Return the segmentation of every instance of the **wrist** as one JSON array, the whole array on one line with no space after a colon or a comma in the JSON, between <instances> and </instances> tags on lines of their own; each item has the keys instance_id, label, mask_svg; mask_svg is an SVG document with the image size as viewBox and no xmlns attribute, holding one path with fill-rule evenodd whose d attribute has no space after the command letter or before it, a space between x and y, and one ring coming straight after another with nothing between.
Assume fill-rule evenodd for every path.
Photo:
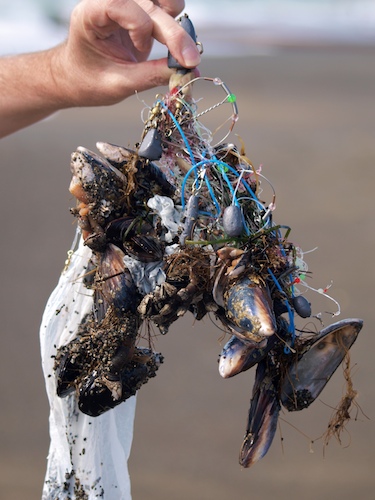
<instances>
[{"instance_id":1,"label":"wrist","mask_svg":"<svg viewBox=\"0 0 375 500\"><path fill-rule=\"evenodd\" d=\"M56 110L74 107L81 105L79 92L77 83L79 79L74 77L75 70L74 65L70 63L70 59L67 53L67 40L64 43L49 50L47 54L49 60L47 65L48 77L48 83L45 89L47 102ZM76 83L75 87L73 84L74 80Z\"/></svg>"}]
</instances>

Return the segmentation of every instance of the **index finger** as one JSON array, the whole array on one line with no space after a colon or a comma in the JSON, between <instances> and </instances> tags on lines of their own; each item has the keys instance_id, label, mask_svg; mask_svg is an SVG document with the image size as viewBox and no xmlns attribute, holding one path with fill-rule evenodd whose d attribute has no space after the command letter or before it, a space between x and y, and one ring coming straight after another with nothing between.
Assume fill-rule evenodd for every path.
<instances>
[{"instance_id":1,"label":"index finger","mask_svg":"<svg viewBox=\"0 0 375 500\"><path fill-rule=\"evenodd\" d=\"M195 42L176 21L161 8L148 0L137 0L138 4L148 13L153 23L153 37L161 43L167 46L172 55L176 58L181 65L188 68L195 68L200 62L200 55ZM160 0L163 2L167 2L171 3L171 0Z\"/></svg>"},{"instance_id":2,"label":"index finger","mask_svg":"<svg viewBox=\"0 0 375 500\"><path fill-rule=\"evenodd\" d=\"M185 1L183 0L153 0L153 3L158 6L168 14L172 17L174 18L176 17L181 13L185 6Z\"/></svg>"}]
</instances>

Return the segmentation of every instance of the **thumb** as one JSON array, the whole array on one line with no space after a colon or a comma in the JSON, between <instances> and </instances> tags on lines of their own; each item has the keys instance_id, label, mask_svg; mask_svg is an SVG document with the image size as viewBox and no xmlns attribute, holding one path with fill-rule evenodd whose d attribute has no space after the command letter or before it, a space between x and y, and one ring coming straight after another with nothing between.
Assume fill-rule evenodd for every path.
<instances>
[{"instance_id":1,"label":"thumb","mask_svg":"<svg viewBox=\"0 0 375 500\"><path fill-rule=\"evenodd\" d=\"M133 92L135 91L139 92L151 89L155 87L168 85L169 80L174 71L167 66L167 58L161 58L163 59L150 60L135 64L131 71L131 75L128 81L129 87L132 87ZM127 73L128 69L126 69ZM125 76L129 76L129 74Z\"/></svg>"}]
</instances>

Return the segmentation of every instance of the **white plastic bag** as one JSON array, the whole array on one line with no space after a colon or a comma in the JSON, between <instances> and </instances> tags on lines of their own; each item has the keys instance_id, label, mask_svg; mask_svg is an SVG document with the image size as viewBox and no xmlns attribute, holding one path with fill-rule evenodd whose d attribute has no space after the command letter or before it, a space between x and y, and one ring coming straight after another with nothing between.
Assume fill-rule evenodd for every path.
<instances>
[{"instance_id":1,"label":"white plastic bag","mask_svg":"<svg viewBox=\"0 0 375 500\"><path fill-rule=\"evenodd\" d=\"M49 299L43 315L40 333L42 364L50 407L49 425L50 429L50 446L42 500L95 499L100 498L122 500L131 500L130 481L127 464L131 448L136 401L135 396L98 417L90 417L79 411L75 393L60 399L56 393L56 383L54 367L54 358L57 348L68 343L76 336L77 328L85 315L90 312L93 303L92 294L81 282L92 250L84 246L81 238L77 251L73 253L68 268L63 271L58 284Z\"/></svg>"}]
</instances>

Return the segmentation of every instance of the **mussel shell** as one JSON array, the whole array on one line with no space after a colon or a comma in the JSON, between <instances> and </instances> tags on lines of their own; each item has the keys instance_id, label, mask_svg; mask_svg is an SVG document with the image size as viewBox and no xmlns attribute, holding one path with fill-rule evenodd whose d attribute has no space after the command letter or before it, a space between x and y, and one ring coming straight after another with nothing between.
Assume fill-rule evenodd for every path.
<instances>
[{"instance_id":1,"label":"mussel shell","mask_svg":"<svg viewBox=\"0 0 375 500\"><path fill-rule=\"evenodd\" d=\"M319 395L331 377L343 360L356 339L363 325L363 321L359 319L346 319L333 324L320 331L315 342L311 346L308 350L303 353L301 357L293 362L284 377L281 387L281 401L284 407L289 411L298 411L308 407Z\"/></svg>"},{"instance_id":2,"label":"mussel shell","mask_svg":"<svg viewBox=\"0 0 375 500\"><path fill-rule=\"evenodd\" d=\"M109 143L103 142L97 142L96 146L100 153L110 162L115 165L120 165L130 160L132 156L135 152L127 148Z\"/></svg>"},{"instance_id":3,"label":"mussel shell","mask_svg":"<svg viewBox=\"0 0 375 500\"><path fill-rule=\"evenodd\" d=\"M135 234L134 227L134 216L125 216L120 218L110 221L105 230L107 241L115 244L120 248L122 248L123 242L128 238ZM141 228L143 227L143 221L142 223ZM137 228L140 226L137 224Z\"/></svg>"},{"instance_id":4,"label":"mussel shell","mask_svg":"<svg viewBox=\"0 0 375 500\"><path fill-rule=\"evenodd\" d=\"M162 242L158 239L151 236L143 235L136 235L130 239L132 240L126 242L124 245L127 254L136 259L142 262L153 262L162 261L164 254L164 246Z\"/></svg>"},{"instance_id":5,"label":"mussel shell","mask_svg":"<svg viewBox=\"0 0 375 500\"><path fill-rule=\"evenodd\" d=\"M130 312L135 312L140 300L136 286L129 272L124 263L124 253L119 248L110 243L106 248L104 253L100 255L100 257L97 274L97 280L95 288L94 301L99 320L103 319L107 311L110 306L114 307L118 315Z\"/></svg>"},{"instance_id":6,"label":"mussel shell","mask_svg":"<svg viewBox=\"0 0 375 500\"><path fill-rule=\"evenodd\" d=\"M142 262L154 262L162 260L164 255L164 244L157 238L150 234L144 234L153 232L153 227L147 221L141 220L134 225L134 218L130 217L125 217L111 221L106 228L106 235L107 241L112 242L130 256Z\"/></svg>"},{"instance_id":7,"label":"mussel shell","mask_svg":"<svg viewBox=\"0 0 375 500\"><path fill-rule=\"evenodd\" d=\"M144 173L148 180L151 184L151 192L154 194L160 194L168 197L172 197L175 193L176 189L168 180L166 176L158 166L151 162L147 162L143 167Z\"/></svg>"},{"instance_id":8,"label":"mussel shell","mask_svg":"<svg viewBox=\"0 0 375 500\"><path fill-rule=\"evenodd\" d=\"M269 291L268 286L255 283L250 277L243 276L234 283L229 282L224 293L223 299L227 318L237 327L232 330L236 336L239 327L243 337L259 342L272 335L276 332L276 322Z\"/></svg>"},{"instance_id":9,"label":"mussel shell","mask_svg":"<svg viewBox=\"0 0 375 500\"><path fill-rule=\"evenodd\" d=\"M62 355L56 368L56 380L57 388L56 392L59 397L63 398L67 396L75 390L75 386L76 380L80 377L82 369L82 365L77 359L73 359L70 352L66 352L66 353Z\"/></svg>"},{"instance_id":10,"label":"mussel shell","mask_svg":"<svg viewBox=\"0 0 375 500\"><path fill-rule=\"evenodd\" d=\"M75 215L79 217L79 223L82 229L88 233L94 233L91 240L87 239L88 234L83 235L89 247L100 251L105 241L100 242L98 239L100 234L107 223L113 218L119 217L123 211L124 199L124 187L126 184L126 179L124 175L107 161L94 153L84 148L79 148L72 154L71 161L71 170L73 174L69 189L71 193L76 197L79 203L76 209L71 210Z\"/></svg>"},{"instance_id":11,"label":"mussel shell","mask_svg":"<svg viewBox=\"0 0 375 500\"><path fill-rule=\"evenodd\" d=\"M248 423L244 439L240 451L239 462L241 466L247 468L253 465L267 453L272 443L277 427L278 417L280 409L280 404L278 396L278 387L279 381L278 374L268 365L267 360L263 360L258 364L248 419Z\"/></svg>"},{"instance_id":12,"label":"mussel shell","mask_svg":"<svg viewBox=\"0 0 375 500\"><path fill-rule=\"evenodd\" d=\"M260 347L258 343L242 340L233 335L223 348L219 360L219 373L224 378L229 378L247 370L259 363L268 353L274 344L274 335L269 339L264 347Z\"/></svg>"},{"instance_id":13,"label":"mussel shell","mask_svg":"<svg viewBox=\"0 0 375 500\"><path fill-rule=\"evenodd\" d=\"M158 353L153 353L148 350L143 352L139 349L139 353L135 356L134 361L125 366L118 376L111 374L104 374L96 370L91 373L82 384L79 391L78 407L84 413L93 417L98 416L115 407L127 399L136 394L137 390L151 378L155 376L158 368L163 361L163 357ZM110 382L117 383L121 389L119 397L115 398L109 387L103 381L105 377ZM146 362L142 362L142 357L144 357Z\"/></svg>"},{"instance_id":14,"label":"mussel shell","mask_svg":"<svg viewBox=\"0 0 375 500\"><path fill-rule=\"evenodd\" d=\"M86 148L80 147L71 155L71 171L73 175L72 184L80 183L86 195L86 200L81 201L99 202L103 199L107 201L113 198L113 193L123 186L123 179L120 178L122 174L103 158Z\"/></svg>"},{"instance_id":15,"label":"mussel shell","mask_svg":"<svg viewBox=\"0 0 375 500\"><path fill-rule=\"evenodd\" d=\"M79 392L78 406L81 411L89 416L96 417L115 407L128 398L136 394L140 381L147 378L148 370L146 365L138 365L125 373L130 376L132 383L127 382L126 391L122 392L121 397L114 399L112 392L102 381L103 376L101 372L95 371L88 377L81 386ZM122 388L120 376L117 381Z\"/></svg>"},{"instance_id":16,"label":"mussel shell","mask_svg":"<svg viewBox=\"0 0 375 500\"><path fill-rule=\"evenodd\" d=\"M139 170L138 175L145 177L150 185L150 192L157 194L161 194L172 197L176 189L169 181L161 169L156 165L150 161L146 161L138 156L136 152L125 147L103 142L98 142L96 145L98 149L112 165L123 165L131 161L136 158L142 161L142 168Z\"/></svg>"}]
</instances>

